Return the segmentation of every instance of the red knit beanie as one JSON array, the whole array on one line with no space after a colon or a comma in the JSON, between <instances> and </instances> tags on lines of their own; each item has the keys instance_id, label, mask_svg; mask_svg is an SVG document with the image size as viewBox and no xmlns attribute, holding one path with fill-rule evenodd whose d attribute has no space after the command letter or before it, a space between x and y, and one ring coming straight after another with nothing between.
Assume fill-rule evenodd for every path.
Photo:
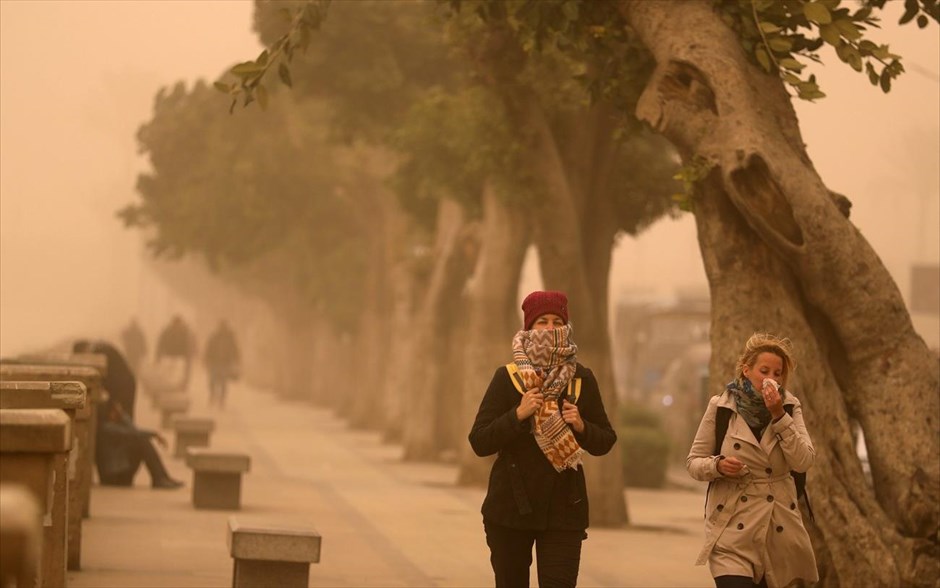
<instances>
[{"instance_id":1,"label":"red knit beanie","mask_svg":"<svg viewBox=\"0 0 940 588\"><path fill-rule=\"evenodd\" d=\"M534 322L541 316L547 314L555 314L564 320L566 325L568 322L568 302L567 297L563 292L557 291L534 291L525 298L522 304L522 309L524 313L524 330L530 330Z\"/></svg>"}]
</instances>

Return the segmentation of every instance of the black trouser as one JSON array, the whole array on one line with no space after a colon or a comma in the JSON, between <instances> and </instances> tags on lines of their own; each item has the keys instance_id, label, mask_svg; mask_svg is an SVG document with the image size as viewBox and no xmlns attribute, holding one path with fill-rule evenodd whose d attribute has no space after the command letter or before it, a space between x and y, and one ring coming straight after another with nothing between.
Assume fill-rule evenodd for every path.
<instances>
[{"instance_id":1,"label":"black trouser","mask_svg":"<svg viewBox=\"0 0 940 588\"><path fill-rule=\"evenodd\" d=\"M766 579L762 578L759 584L755 584L750 576L725 575L715 577L716 588L767 588Z\"/></svg>"},{"instance_id":2,"label":"black trouser","mask_svg":"<svg viewBox=\"0 0 940 588\"><path fill-rule=\"evenodd\" d=\"M485 523L486 540L491 552L491 562L495 575L496 588L529 588L529 571L532 561L532 548L534 542L536 551L538 580L540 588L570 588L576 586L579 569L582 541L587 537L583 530L549 530L541 531L513 529Z\"/></svg>"},{"instance_id":3,"label":"black trouser","mask_svg":"<svg viewBox=\"0 0 940 588\"><path fill-rule=\"evenodd\" d=\"M112 457L98 464L100 482L104 485L128 486L133 484L133 479L141 463L144 463L150 475L152 484L168 479L169 475L149 436L142 432L122 434L110 434L98 439L98 443L114 444L115 446L104 448ZM114 466L114 461L120 461L120 465ZM113 459L120 456L119 460Z\"/></svg>"}]
</instances>

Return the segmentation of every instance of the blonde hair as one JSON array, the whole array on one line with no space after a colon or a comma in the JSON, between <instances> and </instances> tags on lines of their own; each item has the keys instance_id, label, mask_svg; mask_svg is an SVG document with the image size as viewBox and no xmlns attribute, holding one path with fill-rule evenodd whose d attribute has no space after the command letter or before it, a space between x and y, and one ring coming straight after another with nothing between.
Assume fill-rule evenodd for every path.
<instances>
[{"instance_id":1,"label":"blonde hair","mask_svg":"<svg viewBox=\"0 0 940 588\"><path fill-rule=\"evenodd\" d=\"M795 369L796 365L792 355L792 344L788 338L782 338L766 333L755 333L746 341L743 353L738 359L735 372L737 378L743 378L743 371L745 367L752 368L761 353L767 352L775 354L783 360L783 372L781 378L781 384L786 384L789 374Z\"/></svg>"}]
</instances>

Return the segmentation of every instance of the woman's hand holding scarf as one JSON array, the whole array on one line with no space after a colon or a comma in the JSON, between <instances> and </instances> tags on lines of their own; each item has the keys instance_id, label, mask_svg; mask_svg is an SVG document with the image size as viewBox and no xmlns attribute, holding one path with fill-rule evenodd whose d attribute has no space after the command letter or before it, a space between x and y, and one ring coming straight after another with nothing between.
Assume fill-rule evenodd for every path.
<instances>
[{"instance_id":1,"label":"woman's hand holding scarf","mask_svg":"<svg viewBox=\"0 0 940 588\"><path fill-rule=\"evenodd\" d=\"M562 414L563 419L576 433L583 433L585 426L580 414L578 407L566 399L563 401Z\"/></svg>"},{"instance_id":2,"label":"woman's hand holding scarf","mask_svg":"<svg viewBox=\"0 0 940 588\"><path fill-rule=\"evenodd\" d=\"M544 401L544 397L539 387L528 389L523 395L520 404L516 409L516 414L517 418L520 422L530 417L540 409Z\"/></svg>"}]
</instances>

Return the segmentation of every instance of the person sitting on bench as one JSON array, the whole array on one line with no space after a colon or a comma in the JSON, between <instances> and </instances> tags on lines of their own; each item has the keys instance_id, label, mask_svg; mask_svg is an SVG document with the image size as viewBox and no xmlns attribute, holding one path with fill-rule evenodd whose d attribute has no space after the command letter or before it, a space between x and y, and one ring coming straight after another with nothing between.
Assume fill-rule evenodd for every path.
<instances>
[{"instance_id":1,"label":"person sitting on bench","mask_svg":"<svg viewBox=\"0 0 940 588\"><path fill-rule=\"evenodd\" d=\"M99 419L96 452L96 464L101 485L131 486L141 463L144 463L150 475L153 489L173 489L183 486L183 482L173 479L169 474L153 444L153 440L165 448L168 442L158 432L137 428L117 400L106 404L102 411L103 418Z\"/></svg>"}]
</instances>

